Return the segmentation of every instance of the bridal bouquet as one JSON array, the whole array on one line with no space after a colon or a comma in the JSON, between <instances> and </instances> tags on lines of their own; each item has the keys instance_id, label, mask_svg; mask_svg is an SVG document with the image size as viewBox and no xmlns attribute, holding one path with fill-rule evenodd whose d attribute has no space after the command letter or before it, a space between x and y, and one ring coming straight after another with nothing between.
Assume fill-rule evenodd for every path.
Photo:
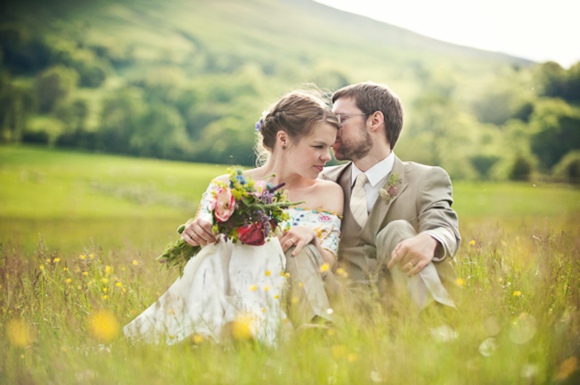
<instances>
[{"instance_id":1,"label":"bridal bouquet","mask_svg":"<svg viewBox=\"0 0 580 385\"><path fill-rule=\"evenodd\" d=\"M235 243L239 241L243 244L256 246L263 245L268 238L278 229L281 222L289 219L289 215L283 210L289 206L299 204L304 202L288 202L286 192L280 190L284 183L274 186L264 181L255 181L251 178L243 175L241 170L229 170L229 182L215 182L218 188L212 191L208 209L211 214L214 234L219 234ZM186 262L201 250L201 246L192 246L186 243L182 238L167 247L157 259L167 267L178 266L181 272ZM180 235L184 230L185 224L179 227L177 231Z\"/></svg>"}]
</instances>

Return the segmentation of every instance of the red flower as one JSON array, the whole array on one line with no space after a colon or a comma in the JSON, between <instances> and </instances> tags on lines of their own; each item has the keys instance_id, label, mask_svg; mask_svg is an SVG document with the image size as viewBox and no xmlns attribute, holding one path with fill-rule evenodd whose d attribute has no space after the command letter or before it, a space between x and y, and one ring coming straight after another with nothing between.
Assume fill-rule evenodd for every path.
<instances>
[{"instance_id":1,"label":"red flower","mask_svg":"<svg viewBox=\"0 0 580 385\"><path fill-rule=\"evenodd\" d=\"M262 229L262 223L258 222L250 225L242 226L237 229L238 234L238 238L243 244L257 246L265 244L265 238Z\"/></svg>"}]
</instances>

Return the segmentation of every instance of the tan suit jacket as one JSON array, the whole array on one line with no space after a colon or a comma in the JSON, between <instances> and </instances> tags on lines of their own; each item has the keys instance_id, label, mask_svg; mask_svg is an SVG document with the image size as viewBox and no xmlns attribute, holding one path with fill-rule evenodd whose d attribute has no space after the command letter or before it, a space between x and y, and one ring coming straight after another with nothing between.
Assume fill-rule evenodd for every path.
<instances>
[{"instance_id":1,"label":"tan suit jacket","mask_svg":"<svg viewBox=\"0 0 580 385\"><path fill-rule=\"evenodd\" d=\"M374 246L374 249L381 248L376 243L375 236L393 220L406 220L411 224L417 233L427 232L442 242L445 253L435 257L433 261L441 279L445 283L454 280L455 274L449 261L456 252L460 242L457 216L452 207L452 186L449 176L442 168L427 166L411 162L403 162L395 156L393 170L381 184L385 185L390 175L398 174L401 182L397 185L397 192L388 202L379 196L369 214L368 220L362 228L354 219L350 210L351 182L351 168L352 162L342 165L325 168L320 177L339 183L344 191L344 211L338 255L339 266L345 268L352 280L368 280L370 276L378 273L379 264L375 255L369 254L367 245Z\"/></svg>"}]
</instances>

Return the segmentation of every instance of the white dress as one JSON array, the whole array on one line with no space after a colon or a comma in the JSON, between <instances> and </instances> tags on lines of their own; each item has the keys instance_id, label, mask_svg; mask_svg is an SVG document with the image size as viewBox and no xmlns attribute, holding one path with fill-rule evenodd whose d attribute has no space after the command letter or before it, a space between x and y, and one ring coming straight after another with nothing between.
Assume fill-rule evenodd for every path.
<instances>
[{"instance_id":1,"label":"white dress","mask_svg":"<svg viewBox=\"0 0 580 385\"><path fill-rule=\"evenodd\" d=\"M281 324L286 318L284 305L281 300L287 287L286 264L285 256L277 238L272 238L261 246L251 246L229 241L206 246L186 264L183 273L157 301L123 328L126 337L149 342L173 344L195 334L219 341L222 329L227 322L244 320L253 337L269 345L275 345ZM308 226L314 228L324 248L336 253L340 231L341 220L338 215L321 211L296 208L291 208L287 210L290 215L289 226Z\"/></svg>"}]
</instances>

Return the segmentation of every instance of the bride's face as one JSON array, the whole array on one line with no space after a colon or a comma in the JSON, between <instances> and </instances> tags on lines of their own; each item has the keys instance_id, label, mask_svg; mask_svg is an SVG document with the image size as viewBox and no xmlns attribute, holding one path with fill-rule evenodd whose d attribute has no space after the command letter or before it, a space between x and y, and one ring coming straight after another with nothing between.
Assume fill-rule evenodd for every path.
<instances>
[{"instance_id":1,"label":"bride's face","mask_svg":"<svg viewBox=\"0 0 580 385\"><path fill-rule=\"evenodd\" d=\"M310 134L291 144L287 150L287 165L298 174L309 179L315 179L322 170L326 162L331 160L330 148L335 143L337 132L337 128L329 123L322 123L314 128Z\"/></svg>"}]
</instances>

